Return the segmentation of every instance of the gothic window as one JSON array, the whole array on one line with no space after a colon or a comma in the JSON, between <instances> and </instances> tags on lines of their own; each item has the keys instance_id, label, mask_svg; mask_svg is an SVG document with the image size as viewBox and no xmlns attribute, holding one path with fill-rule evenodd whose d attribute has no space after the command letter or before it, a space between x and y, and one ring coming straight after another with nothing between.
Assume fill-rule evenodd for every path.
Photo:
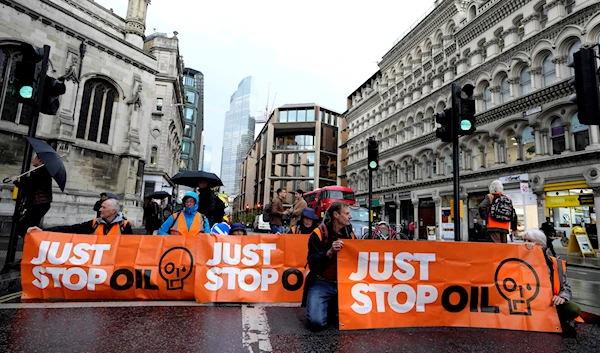
<instances>
[{"instance_id":1,"label":"gothic window","mask_svg":"<svg viewBox=\"0 0 600 353\"><path fill-rule=\"evenodd\" d=\"M589 126L581 123L578 118L578 113L574 113L576 114L572 117L571 124L571 130L574 136L575 150L578 151L584 150L589 144Z\"/></svg>"},{"instance_id":2,"label":"gothic window","mask_svg":"<svg viewBox=\"0 0 600 353\"><path fill-rule=\"evenodd\" d=\"M556 64L552 63L552 57L551 53L544 58L542 65L542 72L544 84L545 88L552 84L556 81L556 72L555 65Z\"/></svg>"},{"instance_id":3,"label":"gothic window","mask_svg":"<svg viewBox=\"0 0 600 353\"><path fill-rule=\"evenodd\" d=\"M511 131L507 134L507 138L506 142L507 146L506 150L507 154L507 163L510 164L514 164L517 160L519 156L518 155L518 144L515 133Z\"/></svg>"},{"instance_id":4,"label":"gothic window","mask_svg":"<svg viewBox=\"0 0 600 353\"><path fill-rule=\"evenodd\" d=\"M476 16L476 10L477 12L476 5L475 7L474 5L469 8L468 16L468 20L470 21L473 20Z\"/></svg>"},{"instance_id":5,"label":"gothic window","mask_svg":"<svg viewBox=\"0 0 600 353\"><path fill-rule=\"evenodd\" d=\"M536 155L535 148L535 140L533 132L533 130L531 127L527 127L523 130L522 135L523 153L525 161L526 160L531 160Z\"/></svg>"},{"instance_id":6,"label":"gothic window","mask_svg":"<svg viewBox=\"0 0 600 353\"><path fill-rule=\"evenodd\" d=\"M155 146L154 145L151 149L150 162L150 167L155 167L157 166L158 148Z\"/></svg>"},{"instance_id":7,"label":"gothic window","mask_svg":"<svg viewBox=\"0 0 600 353\"><path fill-rule=\"evenodd\" d=\"M510 98L510 86L508 82L508 78L505 76L501 81L500 88L501 103L506 103Z\"/></svg>"},{"instance_id":8,"label":"gothic window","mask_svg":"<svg viewBox=\"0 0 600 353\"><path fill-rule=\"evenodd\" d=\"M571 45L568 51L568 63L573 62L573 54L579 50L581 45L581 42L578 40ZM570 75L573 76L574 76L574 69L572 68L570 68Z\"/></svg>"},{"instance_id":9,"label":"gothic window","mask_svg":"<svg viewBox=\"0 0 600 353\"><path fill-rule=\"evenodd\" d=\"M531 77L527 67L525 67L521 70L520 75L520 81L521 95L525 95L531 92Z\"/></svg>"},{"instance_id":10,"label":"gothic window","mask_svg":"<svg viewBox=\"0 0 600 353\"><path fill-rule=\"evenodd\" d=\"M490 85L486 83L483 89L483 99L482 97L483 102L482 103L483 111L486 111L491 108L492 104L492 96L490 88Z\"/></svg>"},{"instance_id":11,"label":"gothic window","mask_svg":"<svg viewBox=\"0 0 600 353\"><path fill-rule=\"evenodd\" d=\"M552 144L553 154L559 154L565 150L565 139L564 128L560 119L555 117L551 124L551 140Z\"/></svg>"},{"instance_id":12,"label":"gothic window","mask_svg":"<svg viewBox=\"0 0 600 353\"><path fill-rule=\"evenodd\" d=\"M77 131L77 138L85 139L96 142L107 144L109 137L114 104L118 99L118 94L116 88L108 82L101 79L91 79L85 82L82 100Z\"/></svg>"},{"instance_id":13,"label":"gothic window","mask_svg":"<svg viewBox=\"0 0 600 353\"><path fill-rule=\"evenodd\" d=\"M21 61L22 56L16 47L6 46L4 47L0 47L0 119L14 123L24 125L29 125L31 118L32 110L30 106L18 102L12 93L14 76L17 62Z\"/></svg>"}]
</instances>

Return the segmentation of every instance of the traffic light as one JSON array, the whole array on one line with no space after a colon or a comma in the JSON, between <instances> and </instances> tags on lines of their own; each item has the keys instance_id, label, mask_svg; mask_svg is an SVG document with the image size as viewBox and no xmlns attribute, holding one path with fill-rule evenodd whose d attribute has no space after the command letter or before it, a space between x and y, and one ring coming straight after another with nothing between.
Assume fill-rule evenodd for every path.
<instances>
[{"instance_id":1,"label":"traffic light","mask_svg":"<svg viewBox=\"0 0 600 353\"><path fill-rule=\"evenodd\" d=\"M474 86L466 83L456 94L457 96L455 102L459 103L458 104L458 135L461 136L473 134L476 130L475 107L475 101L473 96L474 90Z\"/></svg>"},{"instance_id":2,"label":"traffic light","mask_svg":"<svg viewBox=\"0 0 600 353\"><path fill-rule=\"evenodd\" d=\"M21 61L16 63L12 93L16 98L18 102L29 104L35 104L34 90L36 89L36 78L37 64L43 59L43 50L31 45L23 45L21 48L22 57Z\"/></svg>"},{"instance_id":3,"label":"traffic light","mask_svg":"<svg viewBox=\"0 0 600 353\"><path fill-rule=\"evenodd\" d=\"M378 169L379 165L379 160L378 141L371 137L368 142L368 169L372 171Z\"/></svg>"},{"instance_id":4,"label":"traffic light","mask_svg":"<svg viewBox=\"0 0 600 353\"><path fill-rule=\"evenodd\" d=\"M250 209L249 205L247 204L246 203L245 209L246 213L248 213Z\"/></svg>"},{"instance_id":5,"label":"traffic light","mask_svg":"<svg viewBox=\"0 0 600 353\"><path fill-rule=\"evenodd\" d=\"M51 115L55 115L59 108L60 103L58 97L66 92L66 88L65 83L54 78L47 76L44 87L44 94L40 110L41 113Z\"/></svg>"},{"instance_id":6,"label":"traffic light","mask_svg":"<svg viewBox=\"0 0 600 353\"><path fill-rule=\"evenodd\" d=\"M436 123L440 124L442 126L436 129L436 137L440 139L444 142L452 142L452 134L451 136L452 128L452 109L448 108L441 112L436 113L435 116Z\"/></svg>"},{"instance_id":7,"label":"traffic light","mask_svg":"<svg viewBox=\"0 0 600 353\"><path fill-rule=\"evenodd\" d=\"M578 108L578 118L581 123L588 125L600 125L600 97L597 72L597 67L595 53L592 47L587 49L581 49L573 55L573 62L569 63L568 66L574 68L575 76L569 83L575 86L576 94L571 97L570 101L577 104Z\"/></svg>"},{"instance_id":8,"label":"traffic light","mask_svg":"<svg viewBox=\"0 0 600 353\"><path fill-rule=\"evenodd\" d=\"M259 209L260 210L262 206L261 203L257 203L257 209Z\"/></svg>"}]
</instances>

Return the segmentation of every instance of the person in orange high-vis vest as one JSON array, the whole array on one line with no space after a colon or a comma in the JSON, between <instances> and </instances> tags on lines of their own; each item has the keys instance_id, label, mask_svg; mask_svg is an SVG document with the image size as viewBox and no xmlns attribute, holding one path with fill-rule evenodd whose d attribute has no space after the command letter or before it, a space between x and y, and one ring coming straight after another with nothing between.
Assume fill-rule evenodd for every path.
<instances>
[{"instance_id":1,"label":"person in orange high-vis vest","mask_svg":"<svg viewBox=\"0 0 600 353\"><path fill-rule=\"evenodd\" d=\"M534 245L541 246L545 256L553 292L551 303L556 309L563 329L563 333L568 336L572 336L576 335L575 325L575 321L583 321L579 316L580 308L577 304L571 301L572 297L571 287L568 281L566 273L566 261L548 255L546 251L547 249L546 236L541 230L535 229L530 229L524 233L524 242L529 250L534 249Z\"/></svg>"},{"instance_id":2,"label":"person in orange high-vis vest","mask_svg":"<svg viewBox=\"0 0 600 353\"><path fill-rule=\"evenodd\" d=\"M183 210L170 216L163 224L159 230L157 235L197 236L202 233L209 233L210 231L208 219L205 216L198 212L198 195L194 192L187 192L183 198L184 208Z\"/></svg>"},{"instance_id":3,"label":"person in orange high-vis vest","mask_svg":"<svg viewBox=\"0 0 600 353\"><path fill-rule=\"evenodd\" d=\"M493 180L489 187L490 194L485 197L478 207L479 214L482 219L486 220L486 227L487 237L491 239L492 242L499 243L507 243L507 236L509 233L509 229L512 229L513 235L517 233L517 216L513 206L511 204L512 213L510 221L500 221L493 219L491 212L493 202L497 198L503 196L503 184L498 180Z\"/></svg>"},{"instance_id":4,"label":"person in orange high-vis vest","mask_svg":"<svg viewBox=\"0 0 600 353\"><path fill-rule=\"evenodd\" d=\"M100 208L100 217L94 219L89 221L78 224L66 226L57 226L43 229L45 231L80 234L105 235L110 235L133 234L130 222L124 218L122 213L119 211L120 207L118 201L115 199L107 199L102 204ZM28 229L28 233L32 231L41 230L37 227L32 227Z\"/></svg>"}]
</instances>

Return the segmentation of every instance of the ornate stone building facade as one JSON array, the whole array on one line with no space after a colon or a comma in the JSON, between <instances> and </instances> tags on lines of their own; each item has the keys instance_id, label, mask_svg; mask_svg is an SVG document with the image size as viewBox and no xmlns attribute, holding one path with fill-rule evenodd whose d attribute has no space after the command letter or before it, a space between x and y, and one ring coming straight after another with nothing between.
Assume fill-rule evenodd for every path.
<instances>
[{"instance_id":1,"label":"ornate stone building facade","mask_svg":"<svg viewBox=\"0 0 600 353\"><path fill-rule=\"evenodd\" d=\"M431 12L392 47L379 64L380 69L348 97L348 109L345 115L349 125L347 177L361 204L366 204L368 177L366 158L368 137L374 137L380 141L380 168L374 180L374 197L381 201L380 216L397 225L415 220L416 234L425 237L425 226L436 226L437 238L441 237L452 193L452 145L436 140L434 114L450 106L450 86L452 82L475 85L477 129L475 134L460 138L460 158L461 198L464 202L463 237L466 237L466 228L477 216L477 206L484 196L491 181L500 178L514 202L523 228L538 228L548 214L559 228L567 232L575 222L595 223L594 203L600 205L600 144L598 127L579 123L576 105L568 100L574 89L567 83L573 74L567 63L578 48L596 45L600 38L600 1L545 0L539 1L517 0L439 0ZM576 193L583 196L573 202Z\"/></svg>"},{"instance_id":2,"label":"ornate stone building facade","mask_svg":"<svg viewBox=\"0 0 600 353\"><path fill-rule=\"evenodd\" d=\"M155 86L158 72L156 57L143 49L146 11L151 0L129 0L128 14L124 19L90 0L4 0L0 4L0 174L5 177L15 175L20 171L30 116L28 107L18 103L11 95L12 79L16 62L21 59L19 44L26 43L41 47L46 44L51 46L49 74L54 77L64 77L68 91L60 98L60 109L56 116L41 115L36 136L54 146L63 157L69 175L64 193L55 188L53 204L44 221L44 225L69 224L91 219L96 213L91 209L101 191L110 191L120 196L124 212L136 228L142 224L142 179L145 165L150 153L148 149L152 114L155 110ZM0 185L0 215L7 221L13 213L12 184Z\"/></svg>"}]
</instances>

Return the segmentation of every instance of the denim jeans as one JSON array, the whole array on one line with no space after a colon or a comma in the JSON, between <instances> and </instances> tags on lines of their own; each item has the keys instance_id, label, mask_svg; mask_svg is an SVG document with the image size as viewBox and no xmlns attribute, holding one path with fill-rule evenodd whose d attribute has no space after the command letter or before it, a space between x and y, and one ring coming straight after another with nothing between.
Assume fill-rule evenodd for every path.
<instances>
[{"instance_id":1,"label":"denim jeans","mask_svg":"<svg viewBox=\"0 0 600 353\"><path fill-rule=\"evenodd\" d=\"M271 232L274 234L278 233L278 232L282 234L284 233L283 226L271 225L270 224L271 230Z\"/></svg>"},{"instance_id":2,"label":"denim jeans","mask_svg":"<svg viewBox=\"0 0 600 353\"><path fill-rule=\"evenodd\" d=\"M307 324L310 329L316 330L324 328L327 324L328 307L331 305L334 306L337 304L337 298L338 292L337 287L337 283L325 280L321 278L317 278L314 284L310 287L307 298L306 309Z\"/></svg>"}]
</instances>

